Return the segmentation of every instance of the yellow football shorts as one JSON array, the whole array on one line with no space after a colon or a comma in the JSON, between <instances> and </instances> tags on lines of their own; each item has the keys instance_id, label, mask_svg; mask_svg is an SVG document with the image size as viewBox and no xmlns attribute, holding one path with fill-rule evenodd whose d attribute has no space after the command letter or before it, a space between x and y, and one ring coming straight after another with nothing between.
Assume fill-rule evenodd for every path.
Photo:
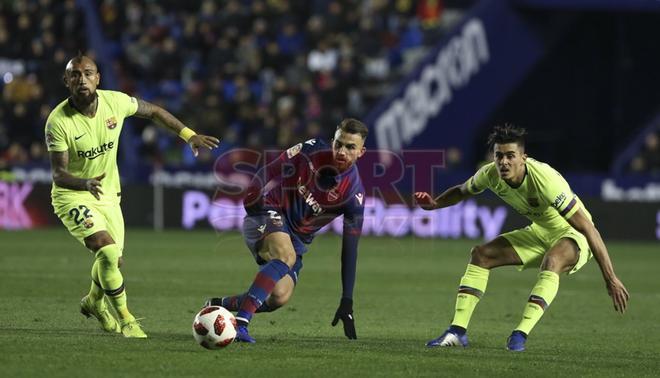
<instances>
[{"instance_id":1,"label":"yellow football shorts","mask_svg":"<svg viewBox=\"0 0 660 378\"><path fill-rule=\"evenodd\" d=\"M53 202L54 211L68 230L71 235L84 245L85 245L84 239L89 236L101 231L107 231L122 251L124 246L124 223L122 211L119 203L103 203L98 201L93 198L89 199L85 198L78 199L72 198L66 201L60 202Z\"/></svg>"},{"instance_id":2,"label":"yellow football shorts","mask_svg":"<svg viewBox=\"0 0 660 378\"><path fill-rule=\"evenodd\" d=\"M579 256L578 261L573 268L568 274L574 273L580 269L593 256L585 236L571 227L554 231L550 231L540 227L535 224L500 235L509 241L524 264L518 269L539 268L546 252L562 238L569 238L575 241L579 249Z\"/></svg>"}]
</instances>

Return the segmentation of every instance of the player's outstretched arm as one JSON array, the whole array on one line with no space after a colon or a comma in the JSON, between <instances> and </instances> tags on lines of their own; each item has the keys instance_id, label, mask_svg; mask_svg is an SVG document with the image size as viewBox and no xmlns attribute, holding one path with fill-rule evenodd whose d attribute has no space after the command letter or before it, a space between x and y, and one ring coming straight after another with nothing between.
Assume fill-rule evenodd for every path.
<instances>
[{"instance_id":1,"label":"player's outstretched arm","mask_svg":"<svg viewBox=\"0 0 660 378\"><path fill-rule=\"evenodd\" d=\"M424 210L433 210L454 205L468 198L472 195L467 189L466 184L462 184L451 187L434 199L432 195L426 192L416 192L414 195L415 202Z\"/></svg>"},{"instance_id":2,"label":"player's outstretched arm","mask_svg":"<svg viewBox=\"0 0 660 378\"><path fill-rule=\"evenodd\" d=\"M568 219L570 225L585 236L603 275L608 293L612 298L615 310L623 314L625 312L629 298L629 293L623 284L616 275L606 247L597 229L584 213L582 208Z\"/></svg>"},{"instance_id":3,"label":"player's outstretched arm","mask_svg":"<svg viewBox=\"0 0 660 378\"><path fill-rule=\"evenodd\" d=\"M356 275L357 255L357 248L360 235L361 224L357 227L345 226L342 241L341 266L342 287L343 291L339 306L331 323L333 327L337 325L340 319L342 322L345 336L349 339L357 339L355 327L355 322L353 314L353 302L352 298Z\"/></svg>"},{"instance_id":4,"label":"player's outstretched arm","mask_svg":"<svg viewBox=\"0 0 660 378\"><path fill-rule=\"evenodd\" d=\"M160 126L168 129L177 134L189 144L195 156L198 156L198 149L202 147L210 149L216 148L221 141L216 137L196 134L194 131L187 127L179 120L166 110L161 107L142 100L138 98L138 107L135 116L152 120Z\"/></svg>"},{"instance_id":5,"label":"player's outstretched arm","mask_svg":"<svg viewBox=\"0 0 660 378\"><path fill-rule=\"evenodd\" d=\"M53 182L59 187L72 190L88 191L98 200L100 200L100 194L103 194L101 187L101 180L105 177L105 173L99 176L92 178L81 178L73 176L73 175L67 171L69 158L67 150L62 152L49 152Z\"/></svg>"},{"instance_id":6,"label":"player's outstretched arm","mask_svg":"<svg viewBox=\"0 0 660 378\"><path fill-rule=\"evenodd\" d=\"M345 336L349 339L357 339L353 309L353 293L356 277L356 273L358 249L358 245L363 224L364 210L362 203L357 206L352 208L344 213L344 224L342 240L341 263L342 296L331 325L336 326L341 319Z\"/></svg>"}]
</instances>

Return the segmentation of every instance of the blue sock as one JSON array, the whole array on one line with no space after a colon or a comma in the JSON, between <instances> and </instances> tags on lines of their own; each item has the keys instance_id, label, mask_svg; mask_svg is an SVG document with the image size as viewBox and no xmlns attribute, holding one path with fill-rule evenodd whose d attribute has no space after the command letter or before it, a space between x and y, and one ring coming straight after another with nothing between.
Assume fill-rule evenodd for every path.
<instances>
[{"instance_id":1,"label":"blue sock","mask_svg":"<svg viewBox=\"0 0 660 378\"><path fill-rule=\"evenodd\" d=\"M276 259L270 261L262 267L253 282L240 306L239 310L236 316L237 323L240 325L247 325L258 308L261 307L274 288L276 283L288 273L289 269L288 265L280 260Z\"/></svg>"},{"instance_id":2,"label":"blue sock","mask_svg":"<svg viewBox=\"0 0 660 378\"><path fill-rule=\"evenodd\" d=\"M247 293L243 293L235 296L223 297L220 305L226 309L230 311L238 311L243 301L247 295ZM254 312L256 313L267 312L271 312L275 310L268 305L267 301L264 301L260 307Z\"/></svg>"}]
</instances>

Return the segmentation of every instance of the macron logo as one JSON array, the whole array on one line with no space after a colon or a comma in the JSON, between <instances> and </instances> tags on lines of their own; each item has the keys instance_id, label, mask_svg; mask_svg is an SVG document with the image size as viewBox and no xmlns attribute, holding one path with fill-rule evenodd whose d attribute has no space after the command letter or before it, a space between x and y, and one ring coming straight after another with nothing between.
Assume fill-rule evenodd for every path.
<instances>
[{"instance_id":1,"label":"macron logo","mask_svg":"<svg viewBox=\"0 0 660 378\"><path fill-rule=\"evenodd\" d=\"M102 155L103 155L114 147L114 142L108 142L110 143L105 143L97 147L94 147L89 150L85 151L77 151L78 157L82 158L86 158L92 160Z\"/></svg>"},{"instance_id":2,"label":"macron logo","mask_svg":"<svg viewBox=\"0 0 660 378\"><path fill-rule=\"evenodd\" d=\"M364 195L361 193L359 193L355 195L356 198L360 205L363 205Z\"/></svg>"}]
</instances>

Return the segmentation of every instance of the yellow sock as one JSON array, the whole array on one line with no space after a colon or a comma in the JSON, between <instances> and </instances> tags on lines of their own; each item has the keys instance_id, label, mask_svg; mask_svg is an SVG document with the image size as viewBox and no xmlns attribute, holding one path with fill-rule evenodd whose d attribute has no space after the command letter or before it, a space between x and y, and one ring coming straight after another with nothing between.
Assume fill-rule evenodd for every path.
<instances>
[{"instance_id":1,"label":"yellow sock","mask_svg":"<svg viewBox=\"0 0 660 378\"><path fill-rule=\"evenodd\" d=\"M538 280L531 293L527 304L524 309L522 319L520 323L515 329L523 332L528 335L540 319L549 305L552 303L558 291L559 283L559 278L558 274L551 271L541 271L538 276Z\"/></svg>"},{"instance_id":2,"label":"yellow sock","mask_svg":"<svg viewBox=\"0 0 660 378\"><path fill-rule=\"evenodd\" d=\"M127 305L127 296L124 290L122 293L116 296L108 296L109 299L116 311L120 321L122 325L134 320L134 316L129 312Z\"/></svg>"},{"instance_id":3,"label":"yellow sock","mask_svg":"<svg viewBox=\"0 0 660 378\"><path fill-rule=\"evenodd\" d=\"M102 299L103 301L104 292L99 280L98 271L98 262L99 261L95 260L92 267L91 274L92 284L91 282L90 290L88 296L98 307L103 305Z\"/></svg>"},{"instance_id":4,"label":"yellow sock","mask_svg":"<svg viewBox=\"0 0 660 378\"><path fill-rule=\"evenodd\" d=\"M110 244L99 249L96 254L96 262L98 262L98 270L99 280L105 294L116 311L122 324L135 319L128 310L127 305L127 300L123 281L123 277L119 269L118 264L120 253L119 247L115 244Z\"/></svg>"},{"instance_id":5,"label":"yellow sock","mask_svg":"<svg viewBox=\"0 0 660 378\"><path fill-rule=\"evenodd\" d=\"M456 301L455 312L451 325L458 326L467 329L472 314L476 306L486 290L489 274L489 270L472 264L468 264L465 274L461 279Z\"/></svg>"}]
</instances>

